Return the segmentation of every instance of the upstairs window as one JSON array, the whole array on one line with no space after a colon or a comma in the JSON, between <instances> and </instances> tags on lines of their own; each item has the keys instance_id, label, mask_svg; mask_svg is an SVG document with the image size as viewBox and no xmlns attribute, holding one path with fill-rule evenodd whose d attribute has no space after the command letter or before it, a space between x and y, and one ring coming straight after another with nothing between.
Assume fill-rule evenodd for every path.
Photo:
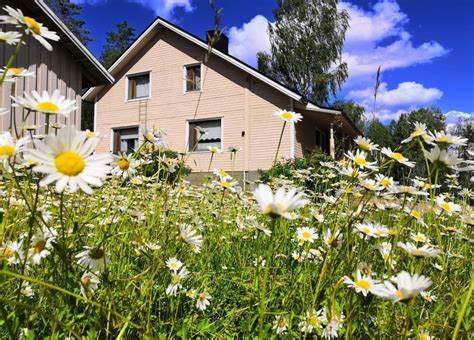
<instances>
[{"instance_id":1,"label":"upstairs window","mask_svg":"<svg viewBox=\"0 0 474 340\"><path fill-rule=\"evenodd\" d=\"M201 79L202 81L201 74L201 64L196 64L198 65L191 65L185 66L185 74L186 80L185 78L186 83L185 86L186 92L199 91L201 90Z\"/></svg>"},{"instance_id":2,"label":"upstairs window","mask_svg":"<svg viewBox=\"0 0 474 340\"><path fill-rule=\"evenodd\" d=\"M142 74L138 75L128 76L128 100L138 99L143 98L150 98L150 73L145 73L147 74Z\"/></svg>"},{"instance_id":3,"label":"upstairs window","mask_svg":"<svg viewBox=\"0 0 474 340\"><path fill-rule=\"evenodd\" d=\"M113 151L114 153L131 151L138 149L139 143L139 134L138 127L131 128L114 129L114 136Z\"/></svg>"},{"instance_id":4,"label":"upstairs window","mask_svg":"<svg viewBox=\"0 0 474 340\"><path fill-rule=\"evenodd\" d=\"M221 119L215 119L211 120L194 121L189 122L189 151L208 151L208 147L216 147L222 150L222 124ZM200 133L201 130L205 130L205 134Z\"/></svg>"}]
</instances>

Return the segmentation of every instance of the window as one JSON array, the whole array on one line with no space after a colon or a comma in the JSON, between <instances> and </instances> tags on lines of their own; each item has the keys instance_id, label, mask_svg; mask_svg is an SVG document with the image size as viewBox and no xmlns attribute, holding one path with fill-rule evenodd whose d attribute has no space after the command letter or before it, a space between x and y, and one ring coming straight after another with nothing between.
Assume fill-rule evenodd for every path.
<instances>
[{"instance_id":1,"label":"window","mask_svg":"<svg viewBox=\"0 0 474 340\"><path fill-rule=\"evenodd\" d=\"M186 92L196 91L200 91L201 89L201 64L197 64L199 65L190 65L185 67L185 77L186 85L185 83Z\"/></svg>"},{"instance_id":2,"label":"window","mask_svg":"<svg viewBox=\"0 0 474 340\"><path fill-rule=\"evenodd\" d=\"M321 147L321 133L320 131L316 129L315 132L315 146L317 147Z\"/></svg>"},{"instance_id":3,"label":"window","mask_svg":"<svg viewBox=\"0 0 474 340\"><path fill-rule=\"evenodd\" d=\"M128 100L138 99L143 98L150 98L150 73L145 73L147 74L142 74L138 75L128 76Z\"/></svg>"},{"instance_id":4,"label":"window","mask_svg":"<svg viewBox=\"0 0 474 340\"><path fill-rule=\"evenodd\" d=\"M195 121L189 122L189 151L208 151L208 147L213 147L222 148L222 138L221 119L215 119L213 120L199 121ZM199 129L203 129L207 132L204 134L200 133Z\"/></svg>"},{"instance_id":5,"label":"window","mask_svg":"<svg viewBox=\"0 0 474 340\"><path fill-rule=\"evenodd\" d=\"M139 145L139 137L138 126L133 128L114 129L114 134L113 151L115 153L120 152L124 152L137 149Z\"/></svg>"}]
</instances>

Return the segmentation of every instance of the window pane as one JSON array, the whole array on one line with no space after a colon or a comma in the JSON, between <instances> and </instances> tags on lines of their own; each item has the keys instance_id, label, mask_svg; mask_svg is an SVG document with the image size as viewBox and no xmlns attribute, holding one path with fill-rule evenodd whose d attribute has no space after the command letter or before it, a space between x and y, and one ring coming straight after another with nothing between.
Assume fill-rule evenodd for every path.
<instances>
[{"instance_id":1,"label":"window pane","mask_svg":"<svg viewBox=\"0 0 474 340\"><path fill-rule=\"evenodd\" d=\"M139 143L139 139L138 128L126 128L124 129L117 129L113 131L115 136L114 141L114 149L113 147L114 152L124 152L138 149Z\"/></svg>"},{"instance_id":2,"label":"window pane","mask_svg":"<svg viewBox=\"0 0 474 340\"><path fill-rule=\"evenodd\" d=\"M150 76L149 74L145 74L143 75L129 77L129 99L133 99L140 98L149 97L150 93Z\"/></svg>"},{"instance_id":3,"label":"window pane","mask_svg":"<svg viewBox=\"0 0 474 340\"><path fill-rule=\"evenodd\" d=\"M214 120L194 122L190 123L189 127L189 151L207 151L209 147L216 147L221 148L221 121L220 119ZM199 140L199 133L196 128L199 127L206 130L206 134L204 134Z\"/></svg>"},{"instance_id":4,"label":"window pane","mask_svg":"<svg viewBox=\"0 0 474 340\"><path fill-rule=\"evenodd\" d=\"M200 65L196 65L194 66L187 66L186 69L186 91L193 91L200 90L201 86L201 67Z\"/></svg>"}]
</instances>

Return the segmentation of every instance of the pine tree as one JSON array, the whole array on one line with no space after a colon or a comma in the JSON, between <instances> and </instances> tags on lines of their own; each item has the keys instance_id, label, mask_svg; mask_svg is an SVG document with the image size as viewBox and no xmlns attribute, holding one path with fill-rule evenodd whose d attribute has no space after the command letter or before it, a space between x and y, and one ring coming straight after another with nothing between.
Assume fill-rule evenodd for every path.
<instances>
[{"instance_id":1,"label":"pine tree","mask_svg":"<svg viewBox=\"0 0 474 340\"><path fill-rule=\"evenodd\" d=\"M47 0L48 5L55 13L66 25L77 38L85 45L92 40L89 35L91 32L84 28L85 21L76 18L81 14L82 8L79 4L73 3L69 0Z\"/></svg>"},{"instance_id":2,"label":"pine tree","mask_svg":"<svg viewBox=\"0 0 474 340\"><path fill-rule=\"evenodd\" d=\"M116 24L116 31L107 32L106 43L104 47L101 55L100 60L105 67L111 66L116 59L132 44L135 39L135 29L127 23L127 21L121 22L123 23Z\"/></svg>"},{"instance_id":3,"label":"pine tree","mask_svg":"<svg viewBox=\"0 0 474 340\"><path fill-rule=\"evenodd\" d=\"M347 64L341 61L342 50L346 31L349 26L349 16L346 10L339 11L337 7L338 0L278 0L279 8L274 11L276 22L268 26L271 44L271 56L259 53L259 67L261 71L273 77L298 91L305 99L321 104L327 104L331 95L334 95L348 77Z\"/></svg>"}]
</instances>

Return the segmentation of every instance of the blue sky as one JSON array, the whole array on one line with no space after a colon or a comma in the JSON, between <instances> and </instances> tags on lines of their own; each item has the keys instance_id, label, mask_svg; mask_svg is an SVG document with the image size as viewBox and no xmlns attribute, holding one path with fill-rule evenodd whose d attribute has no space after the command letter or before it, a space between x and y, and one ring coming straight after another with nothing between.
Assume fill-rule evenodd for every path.
<instances>
[{"instance_id":1,"label":"blue sky","mask_svg":"<svg viewBox=\"0 0 474 340\"><path fill-rule=\"evenodd\" d=\"M384 121L398 117L401 112L406 112L419 107L437 105L448 115L448 122L453 122L460 116L474 116L474 16L474 0L382 0L376 1L346 0L340 2L340 8L348 11L351 17L351 27L347 33L343 57L349 66L349 77L338 98L352 99L372 110L372 91L377 65L382 67L382 82L378 96L377 115ZM195 34L204 38L204 32L213 26L213 16L208 0L72 0L83 5L82 17L94 40L88 46L96 56L100 55L105 39L105 32L113 30L116 23L126 20L140 33L159 15ZM276 6L276 0L215 0L215 6L223 8L221 25L230 39L230 53L254 66L256 52L270 49L266 27L274 20L272 11Z\"/></svg>"}]
</instances>

